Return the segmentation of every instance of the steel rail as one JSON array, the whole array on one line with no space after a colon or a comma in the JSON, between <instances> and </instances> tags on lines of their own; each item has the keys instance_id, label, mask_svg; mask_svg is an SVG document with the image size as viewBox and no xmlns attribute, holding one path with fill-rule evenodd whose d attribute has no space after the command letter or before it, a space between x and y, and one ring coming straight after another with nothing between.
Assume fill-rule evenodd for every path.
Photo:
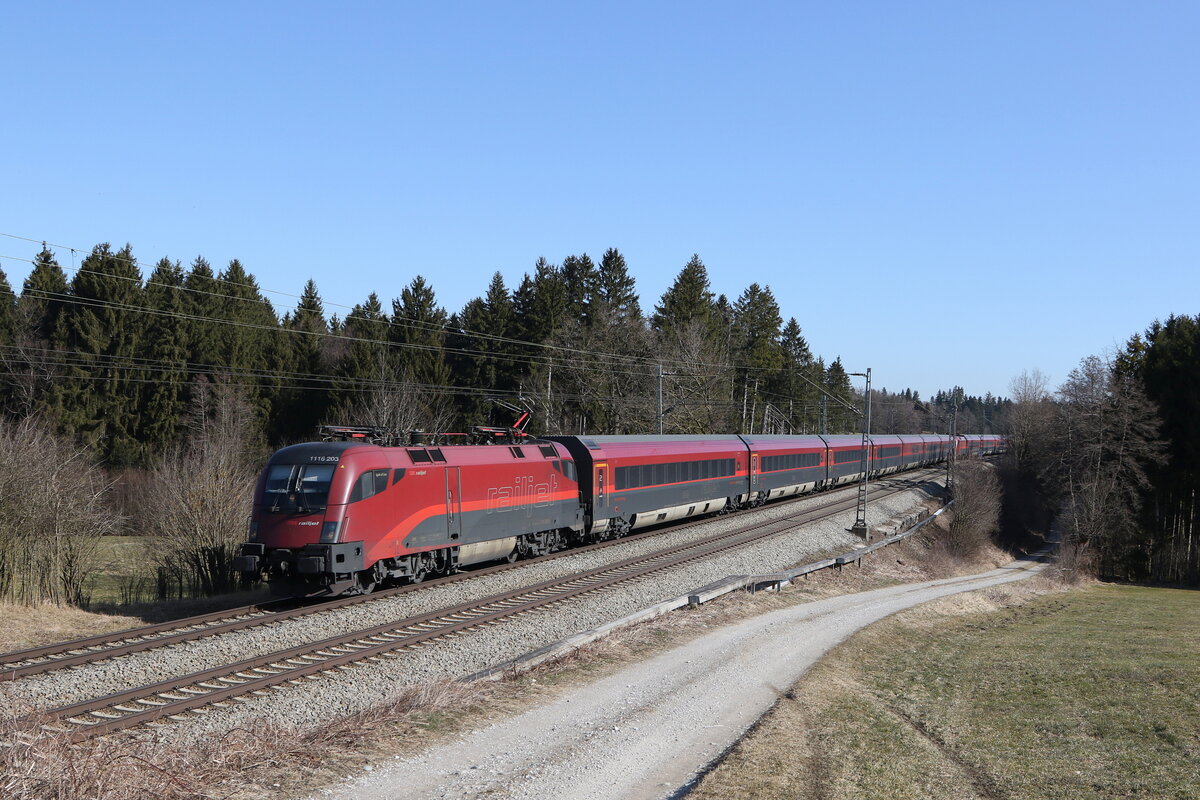
<instances>
[{"instance_id":1,"label":"steel rail","mask_svg":"<svg viewBox=\"0 0 1200 800\"><path fill-rule=\"evenodd\" d=\"M521 566L525 561L512 564L504 563L363 595L337 598L310 605L287 608L295 599L288 598L216 612L8 653L0 653L0 683L71 667L260 626L318 614L450 583L481 577ZM615 539L569 549L539 557L539 563L620 545L632 540L681 531L711 522L711 515L669 527L652 529ZM776 507L814 498L810 493L789 498ZM855 488L855 483L830 490L830 494L840 494ZM820 504L819 509L832 504Z\"/></svg>"},{"instance_id":2,"label":"steel rail","mask_svg":"<svg viewBox=\"0 0 1200 800\"><path fill-rule=\"evenodd\" d=\"M803 524L854 508L858 498L853 497L788 516L742 526L735 530L623 560L574 575L543 582L413 617L334 637L103 697L27 716L17 724L67 732L75 741L171 717L238 696L257 692L357 662L372 659L509 618L541 610L575 598L767 538ZM888 495L908 489L910 481L890 481L892 486L878 485L877 494Z\"/></svg>"}]
</instances>

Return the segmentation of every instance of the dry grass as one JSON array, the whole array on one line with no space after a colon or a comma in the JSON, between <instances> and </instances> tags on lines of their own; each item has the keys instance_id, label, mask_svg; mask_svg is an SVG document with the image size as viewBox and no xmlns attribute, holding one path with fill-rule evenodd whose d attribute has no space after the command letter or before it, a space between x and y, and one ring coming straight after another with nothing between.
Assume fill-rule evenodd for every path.
<instances>
[{"instance_id":1,"label":"dry grass","mask_svg":"<svg viewBox=\"0 0 1200 800\"><path fill-rule=\"evenodd\" d=\"M14 737L14 730L0 730L0 740L13 743L0 749L0 796L12 800L130 800L148 798L163 800L195 800L232 797L254 799L305 791L321 781L344 776L345 769L363 762L380 736L399 737L415 745L447 719L475 714L496 688L485 684L466 684L444 681L403 688L389 705L337 720L317 730L299 731L266 725L235 730L200 747L180 747L144 736L120 734L73 746L62 736L45 733L32 738ZM331 752L340 754L336 762L327 758ZM330 764L337 763L340 773L331 772Z\"/></svg>"},{"instance_id":2,"label":"dry grass","mask_svg":"<svg viewBox=\"0 0 1200 800\"><path fill-rule=\"evenodd\" d=\"M31 606L0 603L0 653L7 652L119 630L139 625L142 621L130 616L99 614L68 606L58 606L49 603Z\"/></svg>"}]
</instances>

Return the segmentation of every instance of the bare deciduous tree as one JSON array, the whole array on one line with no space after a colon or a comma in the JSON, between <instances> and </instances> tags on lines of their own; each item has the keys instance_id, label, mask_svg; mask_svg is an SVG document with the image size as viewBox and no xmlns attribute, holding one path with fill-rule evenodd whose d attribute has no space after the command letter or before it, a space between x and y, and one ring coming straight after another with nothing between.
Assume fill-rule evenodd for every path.
<instances>
[{"instance_id":1,"label":"bare deciduous tree","mask_svg":"<svg viewBox=\"0 0 1200 800\"><path fill-rule=\"evenodd\" d=\"M150 471L137 516L138 528L153 540L149 549L159 568L159 595L207 595L234 590L237 580L231 564L245 538L260 453L253 410L228 383L219 382L196 386L187 444L170 449Z\"/></svg>"},{"instance_id":2,"label":"bare deciduous tree","mask_svg":"<svg viewBox=\"0 0 1200 800\"><path fill-rule=\"evenodd\" d=\"M957 460L954 470L954 515L950 526L947 541L949 549L957 555L969 555L976 552L990 541L992 537L999 529L1001 502L1001 490L1000 483L992 467L976 458Z\"/></svg>"}]
</instances>

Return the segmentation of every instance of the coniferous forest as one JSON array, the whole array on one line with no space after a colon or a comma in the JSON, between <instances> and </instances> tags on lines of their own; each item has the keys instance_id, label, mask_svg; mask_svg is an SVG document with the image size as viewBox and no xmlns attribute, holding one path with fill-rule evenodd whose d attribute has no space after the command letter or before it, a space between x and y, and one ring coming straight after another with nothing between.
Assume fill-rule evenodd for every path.
<instances>
[{"instance_id":1,"label":"coniferous forest","mask_svg":"<svg viewBox=\"0 0 1200 800\"><path fill-rule=\"evenodd\" d=\"M318 424L381 425L393 430L460 431L480 424L511 424L523 406L531 411L530 433L656 433L660 374L664 433L858 431L860 401L841 362L812 354L795 317L786 321L770 288L751 283L733 300L715 292L698 255L684 264L672 286L652 306L644 307L624 257L612 248L597 262L585 254L568 256L557 265L540 258L513 288L497 272L480 295L452 313L439 306L434 286L418 275L390 300L374 292L351 310L330 314L311 279L282 318L248 269L235 259L219 271L200 257L187 266L164 258L144 278L131 248L100 244L68 275L52 252L43 248L18 293L0 272L0 400L8 419L35 418L77 441L108 466L147 466L179 441L199 408L216 396L237 398L252 410L254 435L270 446L312 438ZM954 388L923 405L912 391L876 394L875 432L946 431L949 405L959 402L959 430L989 432L1004 403L995 397L971 398Z\"/></svg>"}]
</instances>

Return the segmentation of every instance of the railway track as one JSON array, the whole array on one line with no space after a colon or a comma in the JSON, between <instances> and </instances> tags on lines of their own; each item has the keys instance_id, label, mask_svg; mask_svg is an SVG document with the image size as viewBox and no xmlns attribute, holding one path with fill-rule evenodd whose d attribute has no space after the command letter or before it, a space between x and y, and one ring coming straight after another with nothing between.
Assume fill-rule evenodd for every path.
<instances>
[{"instance_id":1,"label":"railway track","mask_svg":"<svg viewBox=\"0 0 1200 800\"><path fill-rule=\"evenodd\" d=\"M217 612L60 643L0 654L0 683L167 646L327 612L448 583L469 580L520 566L504 563L431 580L423 583L385 589L372 594L340 598L314 603L298 603L294 600L286 599ZM621 545L627 542L684 530L704 524L711 519L706 517L667 528L649 530L619 539L575 548L541 557L540 563L568 556ZM837 497L854 489L854 484L831 491L826 496ZM812 499L812 495L802 495L784 504Z\"/></svg>"},{"instance_id":2,"label":"railway track","mask_svg":"<svg viewBox=\"0 0 1200 800\"><path fill-rule=\"evenodd\" d=\"M189 712L203 714L240 696L261 695L283 685L313 679L316 675L363 661L393 657L420 646L484 626L502 624L505 620L538 612L593 592L629 583L734 548L750 544L807 523L855 508L857 498L851 493L844 493L832 501L785 517L745 524L735 529L560 578L404 619L94 699L34 714L19 721L18 728L38 728L64 734L76 741L136 726L162 724L164 720L183 719ZM912 488L921 473L908 478L885 480L872 486L874 496L884 496Z\"/></svg>"}]
</instances>

